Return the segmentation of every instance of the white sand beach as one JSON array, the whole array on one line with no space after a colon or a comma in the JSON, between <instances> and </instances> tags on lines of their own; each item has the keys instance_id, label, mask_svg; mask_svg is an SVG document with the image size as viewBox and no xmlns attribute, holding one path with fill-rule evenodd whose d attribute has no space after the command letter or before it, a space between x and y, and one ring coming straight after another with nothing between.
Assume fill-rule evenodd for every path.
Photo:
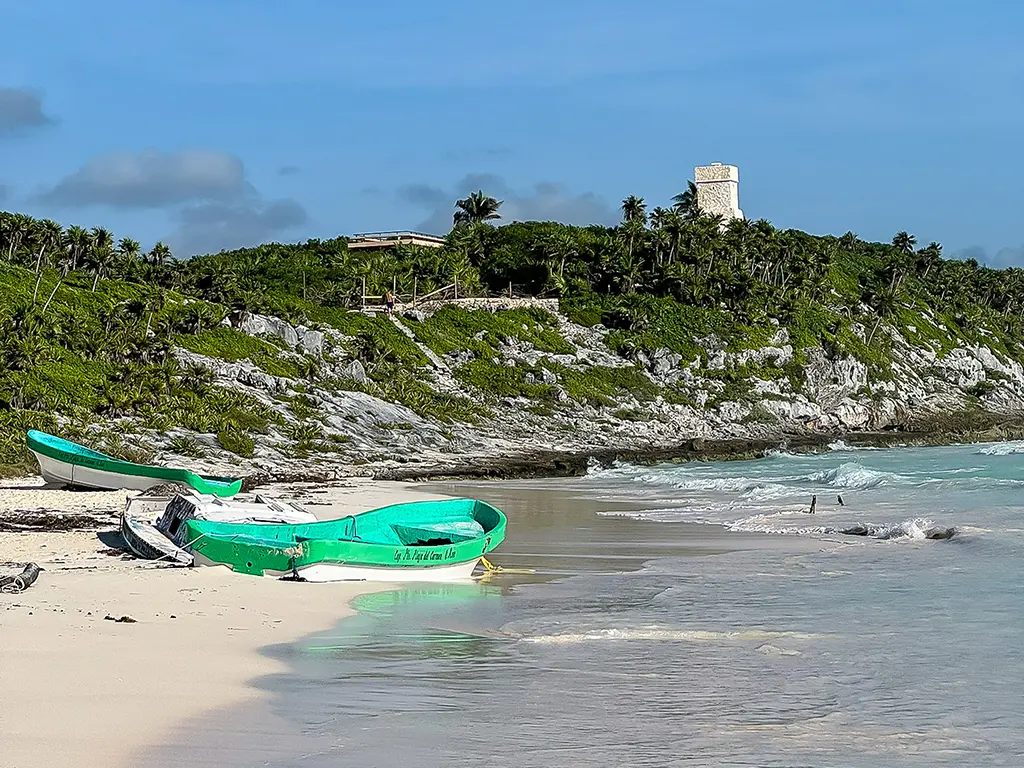
<instances>
[{"instance_id":1,"label":"white sand beach","mask_svg":"<svg viewBox=\"0 0 1024 768\"><path fill-rule=\"evenodd\" d=\"M7 766L129 766L132 755L156 743L179 722L213 710L243 704L259 695L247 682L277 670L277 663L258 652L269 644L287 642L328 627L350 612L349 601L358 594L388 588L388 584L350 583L314 585L243 576L222 568L170 568L130 558L117 551L116 517L129 494L124 491L88 493L43 488L39 477L0 482L0 521L15 519L19 510L50 510L67 513L107 510L112 524L101 531L43 532L0 532L0 562L35 562L44 569L36 583L22 594L0 594L0 635L3 639L1 675L5 704L0 723L0 764ZM357 481L332 487L278 486L260 490L268 496L293 498L323 519L430 496L413 485ZM134 622L119 622L106 618L130 617Z\"/></svg>"}]
</instances>

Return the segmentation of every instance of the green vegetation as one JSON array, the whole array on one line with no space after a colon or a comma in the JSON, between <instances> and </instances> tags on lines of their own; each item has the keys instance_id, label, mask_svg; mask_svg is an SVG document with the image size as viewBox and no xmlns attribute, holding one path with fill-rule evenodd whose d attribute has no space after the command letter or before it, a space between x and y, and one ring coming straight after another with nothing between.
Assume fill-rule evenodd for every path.
<instances>
[{"instance_id":1,"label":"green vegetation","mask_svg":"<svg viewBox=\"0 0 1024 768\"><path fill-rule=\"evenodd\" d=\"M982 398L995 390L996 386L992 381L983 380L966 389L965 392L970 395L977 398Z\"/></svg>"},{"instance_id":2,"label":"green vegetation","mask_svg":"<svg viewBox=\"0 0 1024 768\"><path fill-rule=\"evenodd\" d=\"M404 405L421 417L441 423L449 424L454 422L479 423L487 419L491 414L485 407L463 396L437 391L427 383L407 369L394 366L390 366L381 370L373 391L384 399Z\"/></svg>"},{"instance_id":3,"label":"green vegetation","mask_svg":"<svg viewBox=\"0 0 1024 768\"><path fill-rule=\"evenodd\" d=\"M652 416L644 411L637 409L620 409L614 412L615 417L622 420L637 422L646 422L652 420Z\"/></svg>"},{"instance_id":4,"label":"green vegetation","mask_svg":"<svg viewBox=\"0 0 1024 768\"><path fill-rule=\"evenodd\" d=\"M546 359L542 365L558 376L568 396L578 402L599 406L611 407L623 394L628 394L641 401L653 400L659 394L659 389L636 367L609 367L597 366L582 370L570 369Z\"/></svg>"},{"instance_id":5,"label":"green vegetation","mask_svg":"<svg viewBox=\"0 0 1024 768\"><path fill-rule=\"evenodd\" d=\"M928 345L941 357L960 344L987 344L1004 360L1024 360L1024 269L993 270L970 260L945 260L937 242L922 248L904 231L887 243L866 243L851 232L837 238L776 229L765 220L722 222L702 214L689 187L664 207L649 209L641 197L626 197L619 226L572 227L552 222L526 222L495 226L502 204L479 190L455 204L452 229L439 249L401 245L379 251L349 250L345 238L267 245L177 261L163 243L144 253L139 244L98 227L90 230L0 211L0 467L24 465L23 431L30 426L84 432L91 423L119 419L119 428L166 430L175 427L216 435L224 449L250 456L253 436L284 420L252 397L216 386L208 370L180 365L173 354L175 346L228 361L249 360L268 374L288 379L296 393L285 401L304 431L290 436L300 452L337 448L318 422L317 389L358 389L404 405L430 421L481 422L498 398L527 397L537 416L572 408L563 400L615 408L627 395L641 403L662 395L668 402L692 404L691 392L657 388L639 366L568 368L550 357L573 352L551 314L535 308L492 312L448 306L421 322L395 318L355 311L363 295L376 296L393 287L401 301L458 283L460 296L517 295L557 298L564 313L583 326L608 328L607 343L625 359L643 361L663 349L706 367L709 346L735 353L765 347L782 327L796 353L787 365L733 365L710 373L722 382L710 403L756 401L750 379L785 379L799 391L810 349L818 346L865 362L874 380L893 377L890 325L915 345ZM292 322L334 328L346 338L326 340L331 354L360 360L370 379L360 384L338 378L326 362L286 350L278 339L254 339L234 328L250 311L274 314ZM470 399L435 389L427 357L418 345L459 360L453 372L480 396ZM530 345L542 356L534 366L505 366L498 350L505 343ZM992 391L992 382L981 382L969 392L979 399ZM198 448L180 440L172 448L182 454Z\"/></svg>"},{"instance_id":6,"label":"green vegetation","mask_svg":"<svg viewBox=\"0 0 1024 768\"><path fill-rule=\"evenodd\" d=\"M240 430L234 428L222 429L217 434L217 442L224 449L245 458L250 458L254 455L255 445L254 441Z\"/></svg>"},{"instance_id":7,"label":"green vegetation","mask_svg":"<svg viewBox=\"0 0 1024 768\"><path fill-rule=\"evenodd\" d=\"M363 363L369 371L382 364L398 364L411 369L426 365L429 361L416 345L386 316L379 314L373 317L360 313L329 307L311 308L308 313L310 319L327 324L354 340L348 344L348 352Z\"/></svg>"},{"instance_id":8,"label":"green vegetation","mask_svg":"<svg viewBox=\"0 0 1024 768\"><path fill-rule=\"evenodd\" d=\"M550 385L530 382L526 377L534 372L526 367L505 365L490 359L477 359L464 364L455 370L455 375L464 383L484 393L492 399L522 397L533 399L552 399L555 395L555 388Z\"/></svg>"},{"instance_id":9,"label":"green vegetation","mask_svg":"<svg viewBox=\"0 0 1024 768\"><path fill-rule=\"evenodd\" d=\"M298 378L301 372L295 360L282 357L277 346L265 340L254 338L232 328L220 326L205 331L200 334L184 334L175 337L175 344L198 354L230 361L237 361L247 359L255 364L268 374L290 378Z\"/></svg>"},{"instance_id":10,"label":"green vegetation","mask_svg":"<svg viewBox=\"0 0 1024 768\"><path fill-rule=\"evenodd\" d=\"M443 355L456 351L465 350L473 352L477 357L491 359L495 356L494 346L512 340L517 340L532 345L541 351L556 354L571 354L575 349L558 334L556 320L550 313L538 308L514 309L496 313L483 310L470 311L456 306L445 306L421 323L406 321L413 330L418 340L424 343L436 354Z\"/></svg>"},{"instance_id":11,"label":"green vegetation","mask_svg":"<svg viewBox=\"0 0 1024 768\"><path fill-rule=\"evenodd\" d=\"M169 446L169 450L174 453L183 456L199 458L204 456L204 452L196 441L186 437L179 436L171 440Z\"/></svg>"},{"instance_id":12,"label":"green vegetation","mask_svg":"<svg viewBox=\"0 0 1024 768\"><path fill-rule=\"evenodd\" d=\"M291 411L294 416L301 421L307 421L319 417L320 413L315 401L307 395L300 394L289 398L285 398L289 405Z\"/></svg>"}]
</instances>

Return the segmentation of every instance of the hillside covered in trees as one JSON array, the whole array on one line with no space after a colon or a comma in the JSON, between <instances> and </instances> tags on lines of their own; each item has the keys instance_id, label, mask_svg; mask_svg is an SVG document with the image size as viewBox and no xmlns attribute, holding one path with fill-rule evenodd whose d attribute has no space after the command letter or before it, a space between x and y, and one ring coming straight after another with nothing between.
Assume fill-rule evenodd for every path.
<instances>
[{"instance_id":1,"label":"hillside covered in trees","mask_svg":"<svg viewBox=\"0 0 1024 768\"><path fill-rule=\"evenodd\" d=\"M619 226L574 227L551 222L500 223L500 202L479 192L457 202L451 231L440 249L400 245L384 250L350 250L346 238L266 245L177 261L163 243L144 253L138 242L99 228L68 227L18 214L0 213L0 465L24 466L23 432L33 426L61 431L123 455L143 458L148 451L213 459L328 456L341 463L373 463L416 446L396 433L430 431L428 444L440 452L472 452L509 427L508 413L520 414L525 435L558 422L561 435L601 428L591 443L614 442L622 424L654 440L686 437L686 424L739 425L759 434L856 428L907 428L926 412L1017 412L1024 396L1024 269L994 270L970 261L944 259L939 243L922 246L903 231L886 244L777 229L766 220L722 223L696 209L692 187L661 208L628 196ZM363 293L423 296L456 282L461 298L498 296L548 300L486 307L473 301L420 307L393 318L361 307ZM368 449L373 437L328 417L329 406L358 416L359 402L366 411L395 406L391 421L376 420L378 450ZM854 422L836 413L854 407L883 416Z\"/></svg>"}]
</instances>

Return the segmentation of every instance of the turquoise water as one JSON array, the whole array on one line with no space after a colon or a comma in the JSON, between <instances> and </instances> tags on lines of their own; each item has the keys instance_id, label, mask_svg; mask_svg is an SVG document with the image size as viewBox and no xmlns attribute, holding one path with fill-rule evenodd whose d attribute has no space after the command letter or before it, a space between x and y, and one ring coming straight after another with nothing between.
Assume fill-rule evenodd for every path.
<instances>
[{"instance_id":1,"label":"turquoise water","mask_svg":"<svg viewBox=\"0 0 1024 768\"><path fill-rule=\"evenodd\" d=\"M1024 530L1024 444L919 449L853 450L837 449L814 456L772 455L758 461L596 469L585 479L480 485L461 491L501 505L509 515L509 537L493 559L535 574L498 576L487 583L414 588L363 597L359 614L332 631L273 651L291 670L264 682L276 713L293 724L305 744L332 745L297 762L267 762L271 765L564 766L1024 766L1024 594L1021 583ZM927 531L950 529L952 539L928 540ZM812 495L817 495L816 515L806 514ZM852 527L870 536L839 534Z\"/></svg>"}]
</instances>

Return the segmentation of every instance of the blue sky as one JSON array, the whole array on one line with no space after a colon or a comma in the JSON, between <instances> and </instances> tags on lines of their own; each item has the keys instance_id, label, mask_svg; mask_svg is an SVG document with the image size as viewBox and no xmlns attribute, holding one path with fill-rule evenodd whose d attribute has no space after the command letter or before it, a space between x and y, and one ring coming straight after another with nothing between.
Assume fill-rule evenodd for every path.
<instances>
[{"instance_id":1,"label":"blue sky","mask_svg":"<svg viewBox=\"0 0 1024 768\"><path fill-rule=\"evenodd\" d=\"M857 0L724 0L708 3L667 0L480 3L466 0L379 0L373 3L247 0L35 1L5 7L5 44L0 49L0 206L86 226L103 225L148 244L165 238L180 256L223 247L397 228L445 229L454 199L475 186L504 199L509 218L555 218L573 223L614 222L621 198L632 193L660 205L685 186L694 165L720 161L741 166L740 204L747 216L818 233L856 232L864 238L888 240L900 228L998 264L1023 263L1024 4L994 0Z\"/></svg>"}]
</instances>

